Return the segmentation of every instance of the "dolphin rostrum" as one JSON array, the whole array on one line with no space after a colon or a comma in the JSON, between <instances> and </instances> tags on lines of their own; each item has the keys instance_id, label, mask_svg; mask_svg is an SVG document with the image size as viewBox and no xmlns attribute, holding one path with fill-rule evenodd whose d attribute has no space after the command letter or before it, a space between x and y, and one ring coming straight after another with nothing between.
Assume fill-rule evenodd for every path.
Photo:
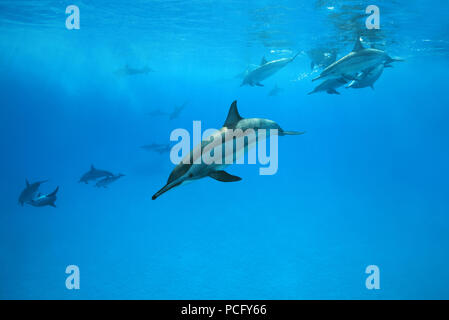
<instances>
[{"instance_id":1,"label":"dolphin rostrum","mask_svg":"<svg viewBox=\"0 0 449 320\"><path fill-rule=\"evenodd\" d=\"M228 161L229 158L236 159L252 146L251 142L246 139L241 145L236 147L233 143L234 135L229 133L240 130L243 132L249 129L254 130L258 136L258 130L263 129L267 130L272 129L277 129L280 136L289 135L300 135L305 132L285 131L275 122L271 120L259 118L242 118L239 113L237 107L237 101L234 101L231 105L227 118L222 128L211 135L211 138L203 141L190 152L172 171L165 186L152 196L152 200L154 200L164 193L173 188L186 183L192 181L206 177L210 177L221 182L231 182L240 181L241 178L230 174L222 169L233 162ZM215 162L208 164L200 158L205 150L218 147L223 149L229 140L232 144L232 151L230 155L223 151L219 164Z\"/></svg>"},{"instance_id":2,"label":"dolphin rostrum","mask_svg":"<svg viewBox=\"0 0 449 320\"><path fill-rule=\"evenodd\" d=\"M116 181L122 177L126 175L123 174L116 174L118 175L110 176L106 177L100 180L96 183L96 187L100 188L101 187L106 188L112 183Z\"/></svg>"},{"instance_id":3,"label":"dolphin rostrum","mask_svg":"<svg viewBox=\"0 0 449 320\"><path fill-rule=\"evenodd\" d=\"M404 61L403 59L390 57L386 52L378 49L370 48L364 48L359 39L358 39L352 52L325 68L318 77L312 80L313 81L320 79L338 78L343 77L348 80L355 80L358 74L359 74L365 70L372 68L380 64L388 64L395 61Z\"/></svg>"},{"instance_id":4,"label":"dolphin rostrum","mask_svg":"<svg viewBox=\"0 0 449 320\"><path fill-rule=\"evenodd\" d=\"M21 193L19 197L18 202L22 207L24 203L27 203L33 199L37 192L41 184L46 182L49 180L40 181L30 184L27 179L26 182L26 186L24 190Z\"/></svg>"},{"instance_id":5,"label":"dolphin rostrum","mask_svg":"<svg viewBox=\"0 0 449 320\"><path fill-rule=\"evenodd\" d=\"M52 193L48 194L40 194L35 198L28 202L31 205L37 207L49 206L56 207L55 202L57 198L56 195L59 189L59 187L57 187Z\"/></svg>"},{"instance_id":6,"label":"dolphin rostrum","mask_svg":"<svg viewBox=\"0 0 449 320\"><path fill-rule=\"evenodd\" d=\"M92 164L90 170L83 175L80 179L79 182L83 182L87 184L92 180L96 180L100 178L114 176L111 172L103 170L96 169Z\"/></svg>"},{"instance_id":7,"label":"dolphin rostrum","mask_svg":"<svg viewBox=\"0 0 449 320\"><path fill-rule=\"evenodd\" d=\"M299 52L296 55L290 58L283 58L267 62L263 56L260 66L248 72L243 80L241 86L248 85L253 86L255 85L260 86L264 86L260 82L271 76L277 72L291 62L298 56Z\"/></svg>"}]
</instances>

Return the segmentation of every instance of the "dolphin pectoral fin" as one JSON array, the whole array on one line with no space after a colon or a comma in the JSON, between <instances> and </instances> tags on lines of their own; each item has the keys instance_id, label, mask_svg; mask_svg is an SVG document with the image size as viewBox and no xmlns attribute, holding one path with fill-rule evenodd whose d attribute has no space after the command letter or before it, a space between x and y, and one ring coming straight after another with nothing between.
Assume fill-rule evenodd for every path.
<instances>
[{"instance_id":1,"label":"dolphin pectoral fin","mask_svg":"<svg viewBox=\"0 0 449 320\"><path fill-rule=\"evenodd\" d=\"M242 178L235 176L232 175L224 171L216 171L211 173L210 172L209 176L214 179L223 182L234 182L242 180Z\"/></svg>"},{"instance_id":2,"label":"dolphin pectoral fin","mask_svg":"<svg viewBox=\"0 0 449 320\"><path fill-rule=\"evenodd\" d=\"M373 91L375 89L373 84L369 86L372 88Z\"/></svg>"},{"instance_id":3,"label":"dolphin pectoral fin","mask_svg":"<svg viewBox=\"0 0 449 320\"><path fill-rule=\"evenodd\" d=\"M255 84L260 87L264 87L264 85L258 82L258 83Z\"/></svg>"},{"instance_id":4,"label":"dolphin pectoral fin","mask_svg":"<svg viewBox=\"0 0 449 320\"><path fill-rule=\"evenodd\" d=\"M340 95L340 93L334 89L331 89L327 90L327 93L330 94L335 94Z\"/></svg>"},{"instance_id":5,"label":"dolphin pectoral fin","mask_svg":"<svg viewBox=\"0 0 449 320\"><path fill-rule=\"evenodd\" d=\"M52 206L50 207L57 208L55 204L53 203L52 203L48 205Z\"/></svg>"}]
</instances>

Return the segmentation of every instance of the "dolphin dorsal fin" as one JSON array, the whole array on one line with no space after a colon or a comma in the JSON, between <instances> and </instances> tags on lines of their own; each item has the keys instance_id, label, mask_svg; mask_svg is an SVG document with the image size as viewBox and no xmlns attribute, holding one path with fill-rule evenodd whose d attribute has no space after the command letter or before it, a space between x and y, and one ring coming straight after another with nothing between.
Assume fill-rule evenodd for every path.
<instances>
[{"instance_id":1,"label":"dolphin dorsal fin","mask_svg":"<svg viewBox=\"0 0 449 320\"><path fill-rule=\"evenodd\" d=\"M243 119L240 115L237 108L237 101L234 101L231 105L229 110L228 115L224 124L223 127L232 128L234 128L237 123L241 120Z\"/></svg>"},{"instance_id":2,"label":"dolphin dorsal fin","mask_svg":"<svg viewBox=\"0 0 449 320\"><path fill-rule=\"evenodd\" d=\"M93 164L91 164L91 170L95 170L95 168Z\"/></svg>"},{"instance_id":3,"label":"dolphin dorsal fin","mask_svg":"<svg viewBox=\"0 0 449 320\"><path fill-rule=\"evenodd\" d=\"M267 61L265 57L263 55L260 65L263 65L267 63Z\"/></svg>"},{"instance_id":4,"label":"dolphin dorsal fin","mask_svg":"<svg viewBox=\"0 0 449 320\"><path fill-rule=\"evenodd\" d=\"M355 52L359 51L364 49L364 48L361 42L360 37L356 40L356 42L352 51Z\"/></svg>"},{"instance_id":5,"label":"dolphin dorsal fin","mask_svg":"<svg viewBox=\"0 0 449 320\"><path fill-rule=\"evenodd\" d=\"M29 187L30 185L29 181L26 179L26 186Z\"/></svg>"}]
</instances>

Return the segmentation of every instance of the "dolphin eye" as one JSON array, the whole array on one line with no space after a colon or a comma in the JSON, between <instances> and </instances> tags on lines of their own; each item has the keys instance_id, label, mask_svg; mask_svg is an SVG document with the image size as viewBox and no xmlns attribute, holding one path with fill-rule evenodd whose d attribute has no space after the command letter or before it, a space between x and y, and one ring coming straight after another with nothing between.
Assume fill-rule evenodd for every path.
<instances>
[{"instance_id":1,"label":"dolphin eye","mask_svg":"<svg viewBox=\"0 0 449 320\"><path fill-rule=\"evenodd\" d=\"M188 176L189 178L193 177L193 174L191 172Z\"/></svg>"}]
</instances>

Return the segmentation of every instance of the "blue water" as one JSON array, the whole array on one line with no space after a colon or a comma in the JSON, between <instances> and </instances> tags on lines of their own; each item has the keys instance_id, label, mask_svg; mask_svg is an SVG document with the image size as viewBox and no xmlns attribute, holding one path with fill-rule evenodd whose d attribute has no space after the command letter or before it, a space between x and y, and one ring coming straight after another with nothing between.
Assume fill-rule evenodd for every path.
<instances>
[{"instance_id":1,"label":"blue water","mask_svg":"<svg viewBox=\"0 0 449 320\"><path fill-rule=\"evenodd\" d=\"M0 6L0 258L0 298L5 299L442 299L449 299L449 166L449 107L447 72L449 65L449 7L446 1L375 1L381 10L381 29L365 37L392 55L407 59L385 71L373 89L339 89L342 95L308 94L314 87L307 50L318 47L337 47L339 58L352 50L357 30L364 30L364 18L352 21L348 16L361 13L370 1L244 1L238 0L190 1L73 1L80 9L80 30L65 29L65 1L1 1ZM287 130L307 131L306 135L279 137L279 170L274 176L259 176L260 165L233 165L227 171L244 179L238 183L223 183L207 178L173 189L152 202L151 196L164 185L173 167L168 154L144 151L140 146L153 143L168 143L171 130L178 128L192 129L192 120L201 120L203 129L221 127L234 99L243 117L262 117L274 120ZM249 65L290 56L302 52L293 62L264 82L265 87L240 87L241 80L234 77ZM47 193L60 186L55 208L17 205L17 199L26 181L50 180L41 186L41 192ZM127 175L104 190L77 182L90 165ZM365 288L365 267L375 264L380 268L380 291ZM67 290L65 285L67 265L77 265L80 270L80 290ZM147 65L155 72L120 77L114 72L128 65L137 69ZM188 101L178 119L147 115L154 110L170 111ZM275 84L284 90L276 96L267 96Z\"/></svg>"}]
</instances>

